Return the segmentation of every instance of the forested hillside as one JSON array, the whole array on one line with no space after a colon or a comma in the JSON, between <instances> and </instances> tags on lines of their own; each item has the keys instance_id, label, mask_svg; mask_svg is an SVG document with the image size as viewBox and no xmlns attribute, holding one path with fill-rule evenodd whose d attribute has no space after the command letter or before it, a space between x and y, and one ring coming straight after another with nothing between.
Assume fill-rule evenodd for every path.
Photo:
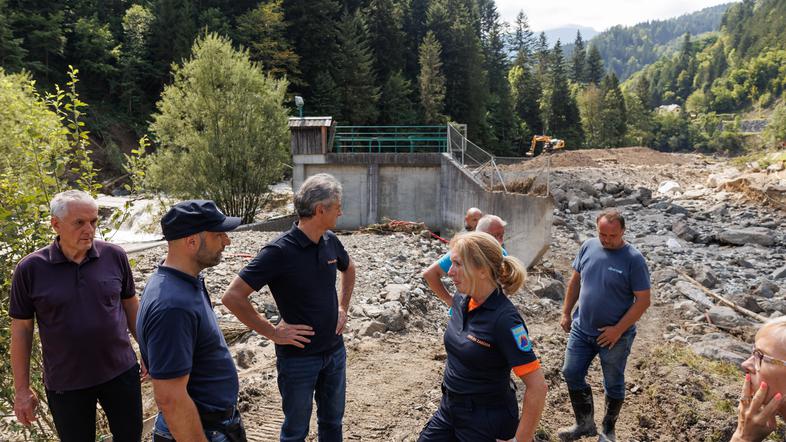
<instances>
[{"instance_id":1,"label":"forested hillside","mask_svg":"<svg viewBox=\"0 0 786 442\"><path fill-rule=\"evenodd\" d=\"M614 26L591 39L591 45L596 46L607 67L613 71L621 80L625 80L631 75L646 66L658 60L661 56L677 49L681 37L686 33L697 35L718 30L723 16L732 3L728 3L707 8L671 19L649 21L631 26ZM572 46L566 49L566 53L572 53ZM585 39L590 40L585 34Z\"/></svg>"},{"instance_id":2,"label":"forested hillside","mask_svg":"<svg viewBox=\"0 0 786 442\"><path fill-rule=\"evenodd\" d=\"M550 49L545 34L533 35L524 9L513 23L503 23L493 0L86 0L42 1L0 0L0 65L5 73L27 72L42 95L53 91L54 84L66 84L69 64L79 69L79 94L89 105L86 122L105 171L119 170L119 163L137 138L150 132L149 124L160 110L162 90L173 81L172 67L192 59L194 40L211 32L224 37L269 76L286 82L286 101L294 114L293 95L305 97L305 115L330 115L344 125L466 123L471 140L499 155L523 155L533 134L543 133L565 139L569 148L644 145L665 149L692 148L734 150L742 145L732 132L727 141L717 145L713 120L700 122L657 115L652 109L663 103L688 104L690 110L728 112L753 104L771 105L781 96L784 75L781 31L785 0L764 0L756 8L751 0L733 6L721 19L725 4L672 20L647 22L630 28L616 27L587 43L578 36L568 56L560 43ZM663 58L621 89L619 80L654 59L668 42L680 35L675 56ZM716 28L721 21L722 34L699 39L692 35ZM160 142L153 133L153 147Z\"/></svg>"},{"instance_id":3,"label":"forested hillside","mask_svg":"<svg viewBox=\"0 0 786 442\"><path fill-rule=\"evenodd\" d=\"M786 26L786 1L780 0L746 0L731 7L723 18L719 35L703 39L694 39L689 35L684 36L678 53L664 58L634 76L629 83L645 94L652 105L669 104L674 103L684 105L691 112L735 112L753 108L766 108L771 106L781 97L786 86L786 41L783 37L783 30Z\"/></svg>"}]
</instances>

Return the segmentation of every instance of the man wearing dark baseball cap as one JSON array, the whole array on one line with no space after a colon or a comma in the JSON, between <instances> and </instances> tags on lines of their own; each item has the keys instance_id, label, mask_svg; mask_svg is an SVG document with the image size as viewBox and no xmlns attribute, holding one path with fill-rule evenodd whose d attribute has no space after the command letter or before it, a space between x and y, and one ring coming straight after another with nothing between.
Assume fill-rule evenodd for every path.
<instances>
[{"instance_id":1,"label":"man wearing dark baseball cap","mask_svg":"<svg viewBox=\"0 0 786 442\"><path fill-rule=\"evenodd\" d=\"M160 411L155 423L154 441L212 441L216 440L245 441L246 437L239 412L236 407L239 387L236 368L218 324L201 273L204 269L219 264L224 248L231 243L227 233L240 225L240 218L226 216L210 200L189 200L174 205L161 220L162 231L169 245L166 258L149 280L142 295L142 302L137 322L140 350L153 382L155 398Z\"/></svg>"}]
</instances>

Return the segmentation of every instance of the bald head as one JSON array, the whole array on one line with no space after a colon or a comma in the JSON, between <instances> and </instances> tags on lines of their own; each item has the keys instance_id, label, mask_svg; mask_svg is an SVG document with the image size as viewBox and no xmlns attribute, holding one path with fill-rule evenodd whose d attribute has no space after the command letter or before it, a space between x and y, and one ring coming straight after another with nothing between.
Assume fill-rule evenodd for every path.
<instances>
[{"instance_id":1,"label":"bald head","mask_svg":"<svg viewBox=\"0 0 786 442\"><path fill-rule=\"evenodd\" d=\"M468 209L465 216L465 229L468 231L475 231L479 220L483 215L482 211L475 207L471 207L473 208Z\"/></svg>"},{"instance_id":2,"label":"bald head","mask_svg":"<svg viewBox=\"0 0 786 442\"><path fill-rule=\"evenodd\" d=\"M507 223L498 216L489 214L481 217L478 222L476 228L477 231L487 233L494 237L501 245L503 242L504 236Z\"/></svg>"}]
</instances>

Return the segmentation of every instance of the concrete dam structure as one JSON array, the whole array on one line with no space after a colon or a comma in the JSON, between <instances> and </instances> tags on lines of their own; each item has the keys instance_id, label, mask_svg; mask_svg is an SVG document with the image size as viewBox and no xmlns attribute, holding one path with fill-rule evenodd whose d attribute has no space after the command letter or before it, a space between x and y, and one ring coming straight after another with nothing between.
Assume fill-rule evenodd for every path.
<instances>
[{"instance_id":1,"label":"concrete dam structure","mask_svg":"<svg viewBox=\"0 0 786 442\"><path fill-rule=\"evenodd\" d=\"M342 136L330 117L308 117L304 118L290 118L289 124L292 132L293 189L297 189L307 177L319 173L328 173L336 177L343 185L342 209L343 213L338 222L338 229L354 229L388 219L423 222L431 229L442 232L463 230L466 209L477 206L485 213L495 214L507 221L505 246L510 254L517 257L528 267L537 262L550 245L553 205L552 198L509 193L485 182L462 162L468 141L451 134L451 127L442 126L445 135L440 139L433 130L394 134L382 133L380 128L375 129L374 135ZM337 138L346 144L336 143Z\"/></svg>"}]
</instances>

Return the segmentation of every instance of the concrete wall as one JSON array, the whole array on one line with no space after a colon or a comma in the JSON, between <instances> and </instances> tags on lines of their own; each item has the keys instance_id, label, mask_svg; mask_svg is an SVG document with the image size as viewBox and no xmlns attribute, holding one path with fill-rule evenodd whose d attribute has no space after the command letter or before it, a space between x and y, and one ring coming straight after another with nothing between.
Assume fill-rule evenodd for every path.
<instances>
[{"instance_id":1,"label":"concrete wall","mask_svg":"<svg viewBox=\"0 0 786 442\"><path fill-rule=\"evenodd\" d=\"M509 253L518 258L528 267L537 262L549 248L554 205L551 198L499 192L488 192L463 168L446 153L443 157L441 172L441 207L443 226L456 231L463 229L464 217L467 209L474 206L480 208L483 212L497 215L507 222L505 241L505 246Z\"/></svg>"},{"instance_id":2,"label":"concrete wall","mask_svg":"<svg viewBox=\"0 0 786 442\"><path fill-rule=\"evenodd\" d=\"M462 229L464 214L469 207L478 207L486 213L496 214L508 222L505 245L508 251L530 267L549 249L553 206L551 198L488 191L448 154L382 154L294 155L293 189L297 190L307 177L319 173L330 173L342 183L344 190L342 201L343 216L339 218L338 229L349 229L380 222L384 217L401 220L423 222L433 230L451 229L457 231Z\"/></svg>"}]
</instances>

